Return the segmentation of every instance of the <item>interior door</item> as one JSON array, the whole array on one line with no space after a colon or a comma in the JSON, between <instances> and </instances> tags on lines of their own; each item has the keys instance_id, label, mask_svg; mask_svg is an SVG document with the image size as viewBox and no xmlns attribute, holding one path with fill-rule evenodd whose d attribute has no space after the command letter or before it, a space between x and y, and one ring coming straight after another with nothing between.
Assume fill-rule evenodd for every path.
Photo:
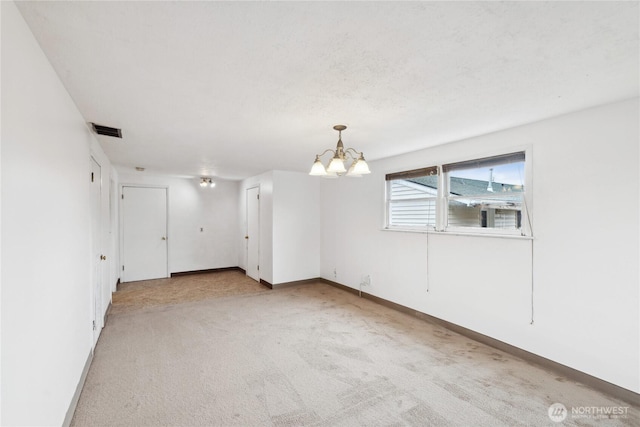
<instances>
[{"instance_id":1,"label":"interior door","mask_svg":"<svg viewBox=\"0 0 640 427\"><path fill-rule=\"evenodd\" d=\"M257 281L260 281L259 266L259 187L254 187L247 189L247 198L246 202L247 210L247 231L245 236L246 242L247 254L246 275Z\"/></svg>"},{"instance_id":2,"label":"interior door","mask_svg":"<svg viewBox=\"0 0 640 427\"><path fill-rule=\"evenodd\" d=\"M91 204L91 221L92 227L91 231L92 251L92 265L92 288L91 293L93 338L94 346L97 341L103 326L103 319L101 314L102 300L101 279L102 281L102 263L105 258L102 253L101 228L101 166L91 157L91 188L90 192Z\"/></svg>"},{"instance_id":3,"label":"interior door","mask_svg":"<svg viewBox=\"0 0 640 427\"><path fill-rule=\"evenodd\" d=\"M167 188L162 188L124 186L122 191L123 229L122 281L127 282L168 277L167 202Z\"/></svg>"}]
</instances>

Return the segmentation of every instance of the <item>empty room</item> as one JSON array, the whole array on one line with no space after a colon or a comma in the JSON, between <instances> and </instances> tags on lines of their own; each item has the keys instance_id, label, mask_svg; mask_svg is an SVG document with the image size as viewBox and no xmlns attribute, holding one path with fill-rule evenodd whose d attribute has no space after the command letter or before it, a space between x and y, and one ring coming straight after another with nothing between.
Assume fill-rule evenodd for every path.
<instances>
[{"instance_id":1,"label":"empty room","mask_svg":"<svg viewBox=\"0 0 640 427\"><path fill-rule=\"evenodd\" d=\"M5 426L610 426L640 425L640 1L417 1L413 2L147 1L1 1L0 6L0 240L0 425Z\"/></svg>"}]
</instances>

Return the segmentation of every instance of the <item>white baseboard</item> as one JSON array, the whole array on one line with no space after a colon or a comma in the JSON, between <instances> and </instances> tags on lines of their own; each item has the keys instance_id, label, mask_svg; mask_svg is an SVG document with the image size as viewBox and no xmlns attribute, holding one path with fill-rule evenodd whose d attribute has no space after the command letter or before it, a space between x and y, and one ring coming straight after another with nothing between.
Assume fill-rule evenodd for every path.
<instances>
[{"instance_id":1,"label":"white baseboard","mask_svg":"<svg viewBox=\"0 0 640 427\"><path fill-rule=\"evenodd\" d=\"M71 402L66 414L62 427L69 427L73 418L87 375L92 362L93 356L93 352L91 349L85 363L82 373Z\"/></svg>"}]
</instances>

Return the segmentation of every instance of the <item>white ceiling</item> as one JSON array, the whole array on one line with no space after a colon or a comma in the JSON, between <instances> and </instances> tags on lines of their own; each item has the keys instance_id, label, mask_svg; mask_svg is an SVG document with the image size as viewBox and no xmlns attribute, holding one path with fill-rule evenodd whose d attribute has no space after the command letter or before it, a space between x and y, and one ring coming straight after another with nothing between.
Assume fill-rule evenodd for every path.
<instances>
[{"instance_id":1,"label":"white ceiling","mask_svg":"<svg viewBox=\"0 0 640 427\"><path fill-rule=\"evenodd\" d=\"M331 126L345 123L349 128L342 134L345 146L362 150L369 161L489 132L604 103L639 96L638 1L628 2L121 2L22 2L17 5L87 122L123 128L123 140L101 136L97 137L112 162L124 169L141 165L151 172L195 176L203 175L239 179L274 169L308 171L316 154L335 145L338 136Z\"/></svg>"}]
</instances>

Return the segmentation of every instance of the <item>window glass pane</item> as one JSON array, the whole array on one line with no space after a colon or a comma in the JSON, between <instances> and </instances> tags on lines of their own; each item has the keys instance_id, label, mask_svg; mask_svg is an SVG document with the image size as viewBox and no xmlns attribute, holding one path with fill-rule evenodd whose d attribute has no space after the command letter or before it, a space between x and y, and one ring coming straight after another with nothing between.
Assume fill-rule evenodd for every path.
<instances>
[{"instance_id":1,"label":"window glass pane","mask_svg":"<svg viewBox=\"0 0 640 427\"><path fill-rule=\"evenodd\" d=\"M449 179L448 210L448 226L457 227L473 227L511 229L521 229L524 186L524 161L512 163L494 165L490 167L483 167L451 170L448 174Z\"/></svg>"},{"instance_id":2,"label":"window glass pane","mask_svg":"<svg viewBox=\"0 0 640 427\"><path fill-rule=\"evenodd\" d=\"M429 176L423 176L406 179L395 179L388 181L388 225L402 227L418 227L435 226L436 216L436 201L438 185L438 175L431 175Z\"/></svg>"}]
</instances>

